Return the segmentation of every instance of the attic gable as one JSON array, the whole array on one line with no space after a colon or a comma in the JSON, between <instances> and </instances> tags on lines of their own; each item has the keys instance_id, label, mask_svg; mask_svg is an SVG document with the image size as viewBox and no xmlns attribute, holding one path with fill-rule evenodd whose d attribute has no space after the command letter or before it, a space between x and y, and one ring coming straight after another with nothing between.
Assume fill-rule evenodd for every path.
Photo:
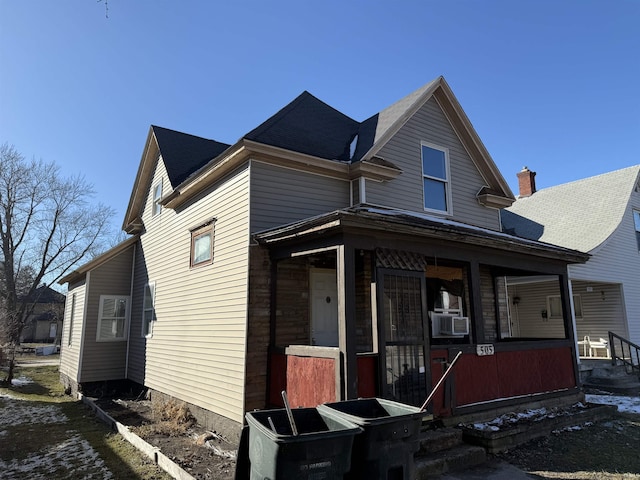
<instances>
[{"instance_id":1,"label":"attic gable","mask_svg":"<svg viewBox=\"0 0 640 480\"><path fill-rule=\"evenodd\" d=\"M496 208L503 208L511 204L515 199L506 181L498 169L443 76L441 76L416 90L363 122L361 126L361 134L354 159L368 159L377 154L382 148L431 98L435 98L486 183L484 190L478 196L479 202L484 205Z\"/></svg>"},{"instance_id":2,"label":"attic gable","mask_svg":"<svg viewBox=\"0 0 640 480\"><path fill-rule=\"evenodd\" d=\"M157 126L151 126L166 168L170 183L174 187L183 182L188 176L219 155L231 145Z\"/></svg>"},{"instance_id":3,"label":"attic gable","mask_svg":"<svg viewBox=\"0 0 640 480\"><path fill-rule=\"evenodd\" d=\"M139 233L144 228L139 216L149 190L154 169L159 158L161 155L172 189L182 183L201 168L229 148L230 145L196 136L152 125L150 128L135 181L123 224L123 229L129 233Z\"/></svg>"}]
</instances>

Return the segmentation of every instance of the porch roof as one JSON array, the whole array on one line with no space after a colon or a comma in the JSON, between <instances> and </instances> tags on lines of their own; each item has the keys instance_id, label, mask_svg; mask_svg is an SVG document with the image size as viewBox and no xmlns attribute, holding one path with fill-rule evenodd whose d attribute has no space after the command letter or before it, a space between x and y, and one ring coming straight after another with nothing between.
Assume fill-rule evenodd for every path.
<instances>
[{"instance_id":1,"label":"porch roof","mask_svg":"<svg viewBox=\"0 0 640 480\"><path fill-rule=\"evenodd\" d=\"M441 240L520 253L558 260L568 263L584 263L590 258L589 254L550 244L518 237L504 233L421 213L363 204L308 218L289 224L255 233L254 237L257 242L268 247L289 242L303 241L310 236L348 229L376 231Z\"/></svg>"}]
</instances>

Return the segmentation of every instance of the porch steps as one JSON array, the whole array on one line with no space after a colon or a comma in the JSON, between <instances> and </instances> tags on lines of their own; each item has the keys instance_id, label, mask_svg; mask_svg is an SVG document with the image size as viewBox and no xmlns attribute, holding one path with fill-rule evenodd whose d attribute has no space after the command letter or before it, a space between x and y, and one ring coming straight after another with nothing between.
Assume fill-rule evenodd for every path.
<instances>
[{"instance_id":1,"label":"porch steps","mask_svg":"<svg viewBox=\"0 0 640 480\"><path fill-rule=\"evenodd\" d=\"M438 428L440 429L422 431L420 438L420 449L415 453L416 480L425 480L444 473L462 470L484 463L486 459L486 451L482 447L465 444L462 435L462 430L455 428Z\"/></svg>"},{"instance_id":2,"label":"porch steps","mask_svg":"<svg viewBox=\"0 0 640 480\"><path fill-rule=\"evenodd\" d=\"M583 386L587 391L597 390L626 395L636 395L640 394L640 379L637 374L631 374L626 372L624 365L611 365L610 361L600 362L592 362L581 362L580 370L580 374Z\"/></svg>"}]
</instances>

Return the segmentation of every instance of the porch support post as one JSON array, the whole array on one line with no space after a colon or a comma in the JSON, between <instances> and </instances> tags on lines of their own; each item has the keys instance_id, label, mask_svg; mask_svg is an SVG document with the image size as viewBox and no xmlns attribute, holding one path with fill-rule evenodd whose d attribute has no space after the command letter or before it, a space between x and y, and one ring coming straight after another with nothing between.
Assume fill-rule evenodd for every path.
<instances>
[{"instance_id":1,"label":"porch support post","mask_svg":"<svg viewBox=\"0 0 640 480\"><path fill-rule=\"evenodd\" d=\"M470 262L470 272L471 294L470 298L471 304L471 310L473 313L473 320L475 343L485 343L484 320L482 305L481 276L479 262L475 260Z\"/></svg>"},{"instance_id":2,"label":"porch support post","mask_svg":"<svg viewBox=\"0 0 640 480\"><path fill-rule=\"evenodd\" d=\"M355 250L352 246L343 244L338 247L337 273L338 279L338 314L339 336L339 347L343 363L343 386L341 394L342 400L357 398L358 387L357 382L356 332L355 325L356 312L355 265Z\"/></svg>"},{"instance_id":3,"label":"porch support post","mask_svg":"<svg viewBox=\"0 0 640 480\"><path fill-rule=\"evenodd\" d=\"M559 275L561 299L564 322L567 338L572 340L572 349L571 349L574 368L574 375L576 383L576 387L580 385L579 361L579 356L577 350L577 341L576 334L574 329L575 321L573 313L574 309L573 307L572 292L571 286L569 281L568 268L565 267L565 270L563 274Z\"/></svg>"}]
</instances>

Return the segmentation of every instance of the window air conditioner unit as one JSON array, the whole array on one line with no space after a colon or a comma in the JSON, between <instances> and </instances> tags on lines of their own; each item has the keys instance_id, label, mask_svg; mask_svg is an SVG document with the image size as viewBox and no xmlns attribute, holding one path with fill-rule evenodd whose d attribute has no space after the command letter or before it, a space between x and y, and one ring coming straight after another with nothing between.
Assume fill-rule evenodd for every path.
<instances>
[{"instance_id":1,"label":"window air conditioner unit","mask_svg":"<svg viewBox=\"0 0 640 480\"><path fill-rule=\"evenodd\" d=\"M455 336L463 336L469 334L469 317L463 317L451 314L444 314L432 313L432 320L434 328L440 335Z\"/></svg>"}]
</instances>

